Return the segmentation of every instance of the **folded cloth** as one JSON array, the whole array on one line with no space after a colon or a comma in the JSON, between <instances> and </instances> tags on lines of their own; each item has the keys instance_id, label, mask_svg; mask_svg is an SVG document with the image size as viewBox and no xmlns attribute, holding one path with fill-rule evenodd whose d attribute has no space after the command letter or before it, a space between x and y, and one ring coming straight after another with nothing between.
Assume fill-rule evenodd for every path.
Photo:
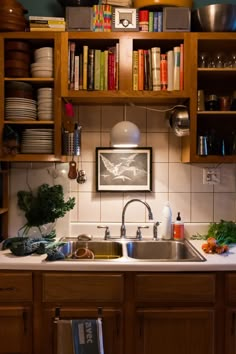
<instances>
[{"instance_id":1,"label":"folded cloth","mask_svg":"<svg viewBox=\"0 0 236 354\"><path fill-rule=\"evenodd\" d=\"M104 354L103 342L102 327L102 322L99 318L97 319L84 319L62 320L57 320L57 354Z\"/></svg>"}]
</instances>

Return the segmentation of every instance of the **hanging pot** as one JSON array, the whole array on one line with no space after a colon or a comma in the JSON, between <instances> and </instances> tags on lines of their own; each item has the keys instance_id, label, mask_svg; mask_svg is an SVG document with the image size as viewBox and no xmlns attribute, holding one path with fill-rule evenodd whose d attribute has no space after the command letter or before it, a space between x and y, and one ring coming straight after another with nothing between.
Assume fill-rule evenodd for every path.
<instances>
[{"instance_id":1,"label":"hanging pot","mask_svg":"<svg viewBox=\"0 0 236 354\"><path fill-rule=\"evenodd\" d=\"M180 105L181 106L176 106L171 112L170 110L169 119L169 124L170 126L173 130L175 134L176 135L180 137L184 136L189 135L190 121L189 112L187 107L183 105L184 106Z\"/></svg>"}]
</instances>

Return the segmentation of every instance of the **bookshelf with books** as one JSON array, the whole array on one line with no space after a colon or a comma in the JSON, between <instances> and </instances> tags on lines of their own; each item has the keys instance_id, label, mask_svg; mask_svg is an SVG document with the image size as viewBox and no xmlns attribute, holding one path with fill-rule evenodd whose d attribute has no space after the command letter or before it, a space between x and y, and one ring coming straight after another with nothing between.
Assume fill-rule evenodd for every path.
<instances>
[{"instance_id":1,"label":"bookshelf with books","mask_svg":"<svg viewBox=\"0 0 236 354\"><path fill-rule=\"evenodd\" d=\"M134 32L130 33L122 32L103 33L85 32L66 32L62 34L62 46L64 49L61 55L62 66L67 67L70 63L69 43L74 42L76 45L76 54L79 55L85 45L90 49L100 51L100 70L95 63L96 69L93 73L93 80L95 80L95 71L97 76L100 71L100 86L97 80L96 89L94 84L88 89L87 84L75 91L68 83L70 79L67 70L62 71L62 80L61 84L62 92L62 96L70 98L72 101L84 104L90 102L96 103L98 99L100 103L124 102L131 101L135 103L139 102L148 103L182 103L189 99L190 95L190 85L188 71L188 67L183 57L182 64L183 62L182 79L182 89L169 89L165 90L153 89L152 64L152 57L151 50L156 47L160 48L160 54L165 54L176 47L185 47L182 51L183 56L187 58L189 55L189 33L150 33ZM147 77L143 74L143 78L139 79L137 75L141 70L134 67L134 61L136 65L139 61L134 52L140 55L143 51L143 73L145 71ZM112 66L107 63L109 56L112 63L115 62ZM109 53L110 49L114 54L114 58ZM108 78L104 79L106 74L108 74ZM158 81L156 86L161 86ZM159 81L161 75L157 75ZM88 77L87 68L85 71ZM168 87L167 83L163 86Z\"/></svg>"}]
</instances>

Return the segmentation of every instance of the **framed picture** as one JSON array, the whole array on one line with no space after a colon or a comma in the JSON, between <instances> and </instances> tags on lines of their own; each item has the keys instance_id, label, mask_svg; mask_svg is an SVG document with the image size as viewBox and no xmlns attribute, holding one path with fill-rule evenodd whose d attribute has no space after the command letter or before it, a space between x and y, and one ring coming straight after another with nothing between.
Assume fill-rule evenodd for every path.
<instances>
[{"instance_id":1,"label":"framed picture","mask_svg":"<svg viewBox=\"0 0 236 354\"><path fill-rule=\"evenodd\" d=\"M129 149L125 148L112 148L96 147L96 191L114 191L118 192L123 191L138 191L147 192L152 190L152 147L144 148L133 148Z\"/></svg>"}]
</instances>

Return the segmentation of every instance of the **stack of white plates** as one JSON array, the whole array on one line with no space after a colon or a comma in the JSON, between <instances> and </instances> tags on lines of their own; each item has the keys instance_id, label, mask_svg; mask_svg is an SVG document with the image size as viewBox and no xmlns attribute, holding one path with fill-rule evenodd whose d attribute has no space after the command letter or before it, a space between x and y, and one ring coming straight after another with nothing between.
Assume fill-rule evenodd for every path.
<instances>
[{"instance_id":1,"label":"stack of white plates","mask_svg":"<svg viewBox=\"0 0 236 354\"><path fill-rule=\"evenodd\" d=\"M53 133L54 135L53 129L41 129L38 128L34 129L25 129L22 134L21 149L21 153L29 154L33 153L44 154L49 154L53 153L54 148L53 139Z\"/></svg>"},{"instance_id":2,"label":"stack of white plates","mask_svg":"<svg viewBox=\"0 0 236 354\"><path fill-rule=\"evenodd\" d=\"M37 91L38 112L38 120L53 120L53 92L54 92L53 88L49 88L45 87L46 88L39 88Z\"/></svg>"},{"instance_id":3,"label":"stack of white plates","mask_svg":"<svg viewBox=\"0 0 236 354\"><path fill-rule=\"evenodd\" d=\"M37 111L36 100L24 98L16 97L9 97L5 98L5 119L8 120L16 121L25 120L36 120L37 118Z\"/></svg>"}]
</instances>

